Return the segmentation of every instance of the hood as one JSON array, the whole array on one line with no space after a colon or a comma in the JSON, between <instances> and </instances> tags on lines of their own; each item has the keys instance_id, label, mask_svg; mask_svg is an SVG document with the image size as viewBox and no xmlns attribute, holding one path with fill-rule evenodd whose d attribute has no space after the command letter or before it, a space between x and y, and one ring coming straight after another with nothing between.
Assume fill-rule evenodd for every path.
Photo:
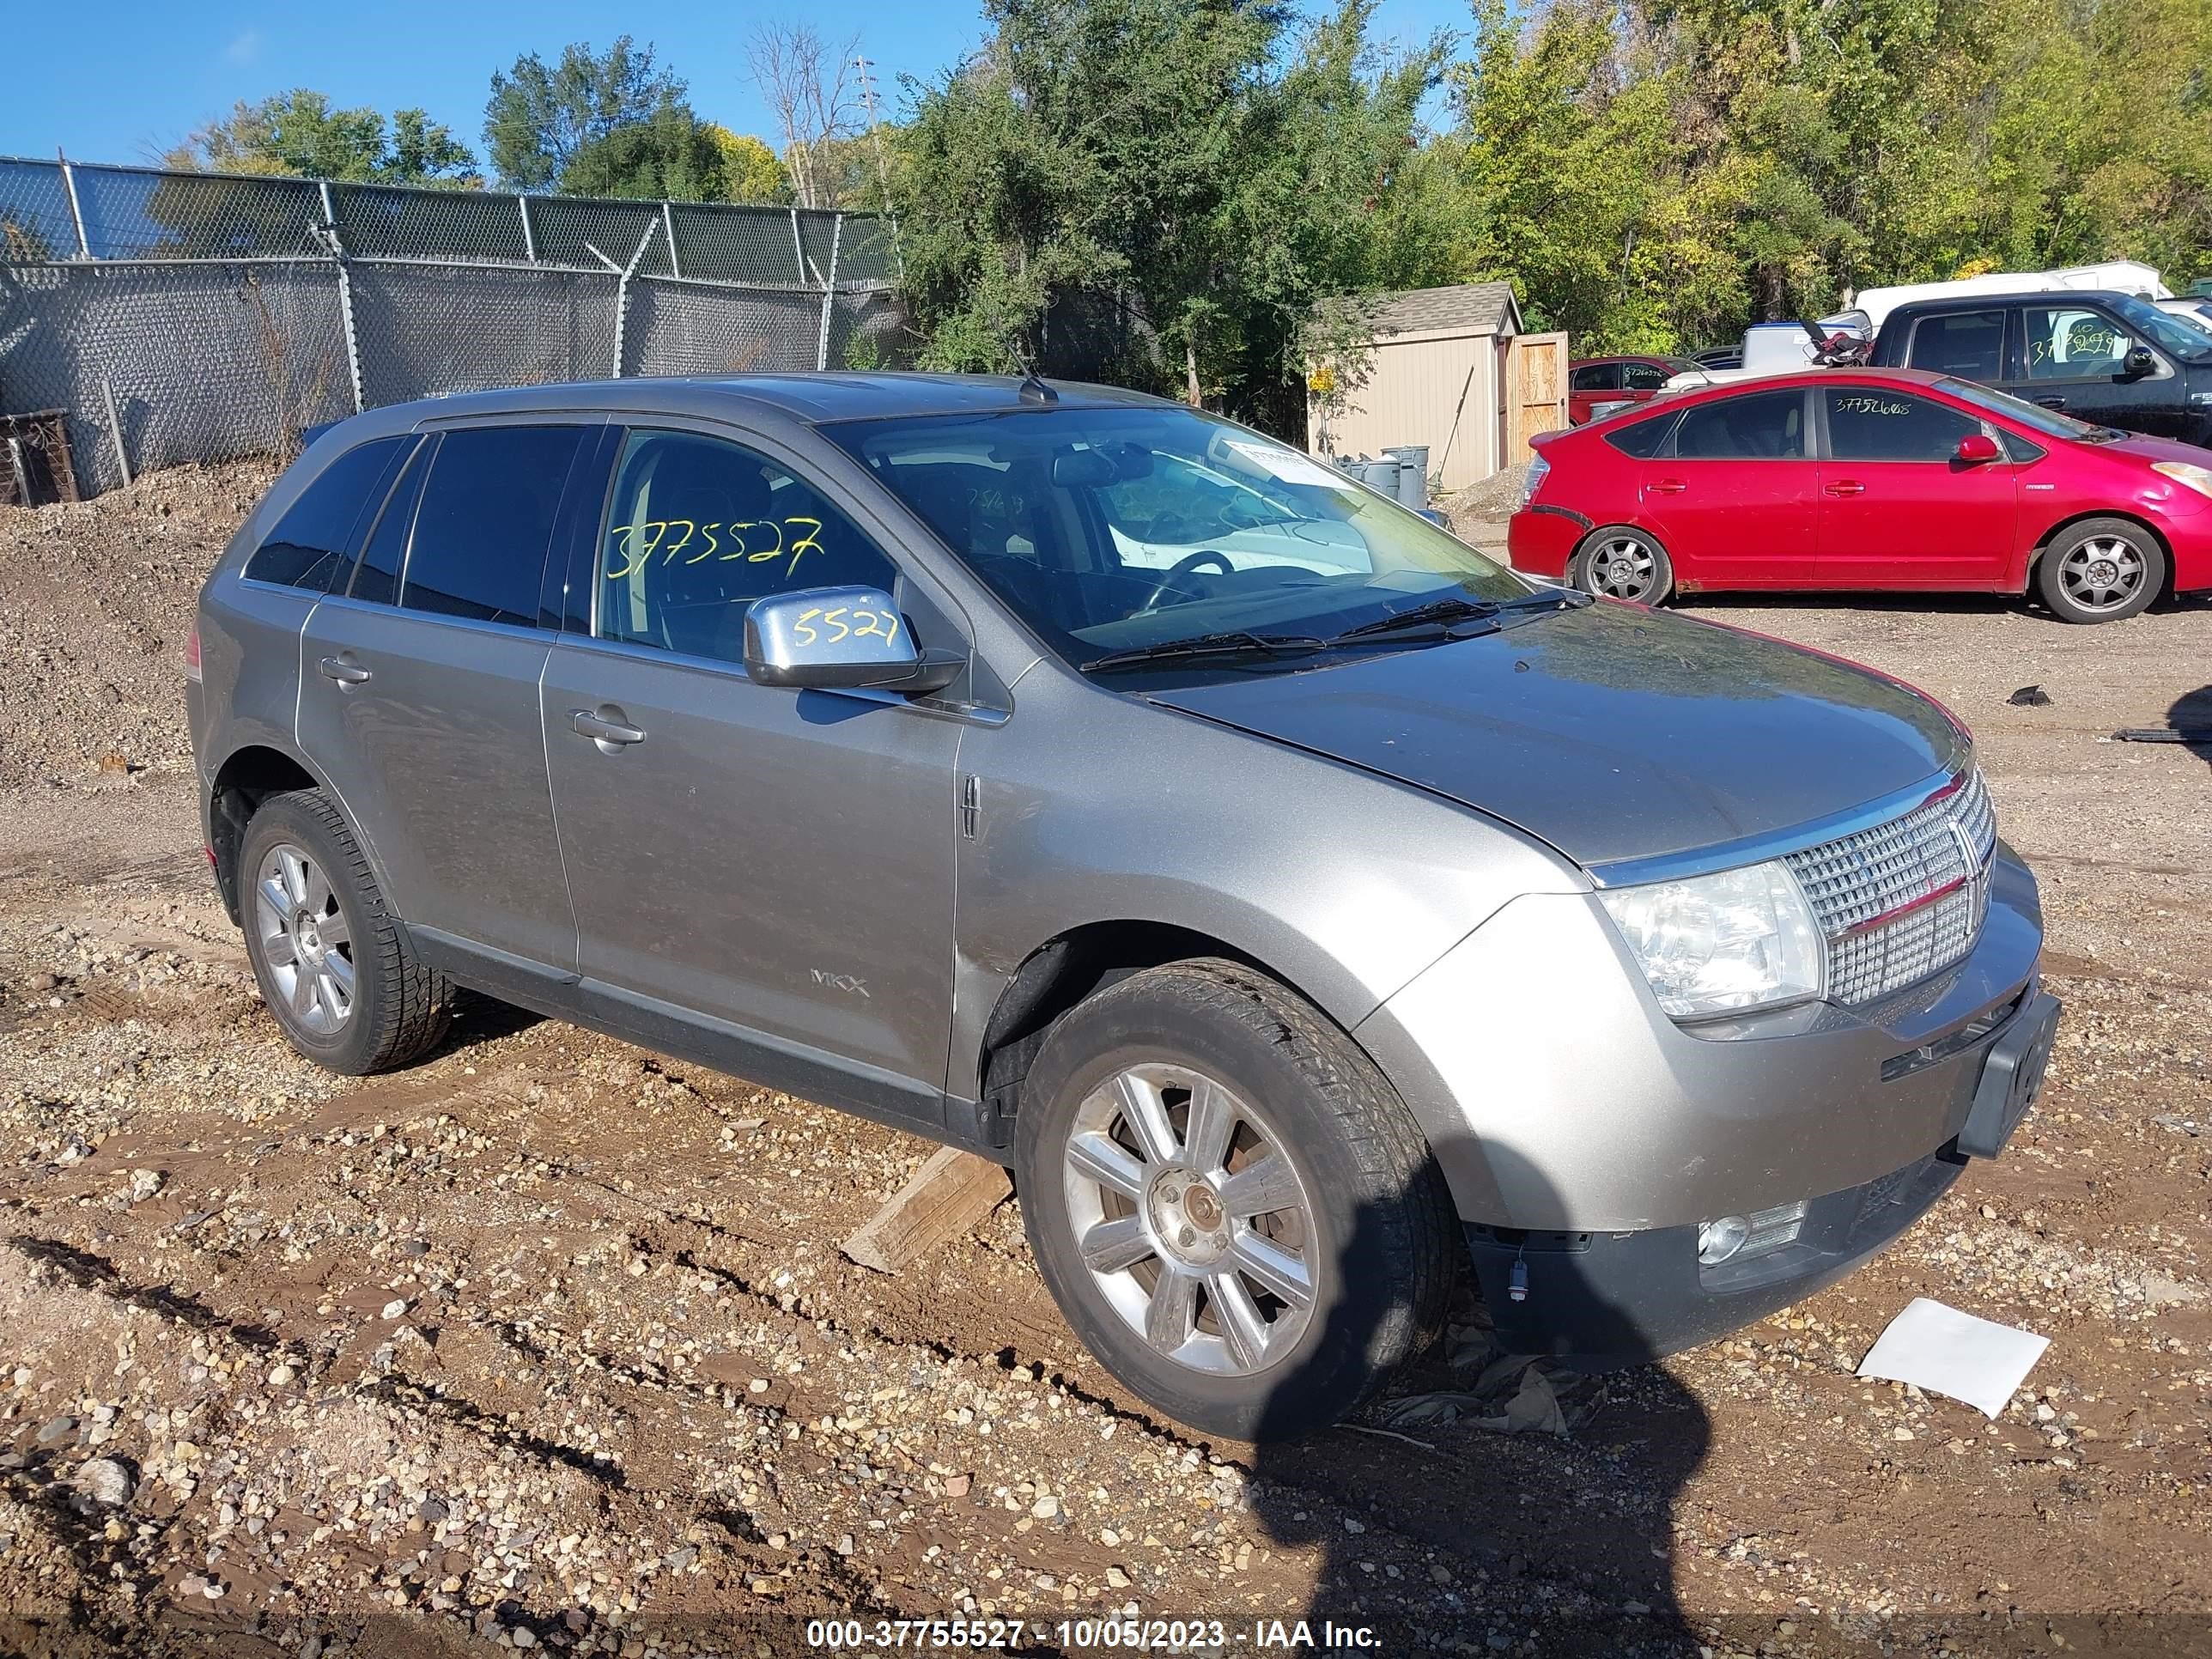
<instances>
[{"instance_id":1,"label":"hood","mask_svg":"<svg viewBox=\"0 0 2212 1659\"><path fill-rule=\"evenodd\" d=\"M1607 601L1511 626L1499 633L1291 672L1255 676L1148 693L1153 702L1338 759L1447 796L1538 836L1584 866L1688 852L1807 825L1909 787L1958 764L1969 744L1939 705L1875 672L1755 634Z\"/></svg>"}]
</instances>

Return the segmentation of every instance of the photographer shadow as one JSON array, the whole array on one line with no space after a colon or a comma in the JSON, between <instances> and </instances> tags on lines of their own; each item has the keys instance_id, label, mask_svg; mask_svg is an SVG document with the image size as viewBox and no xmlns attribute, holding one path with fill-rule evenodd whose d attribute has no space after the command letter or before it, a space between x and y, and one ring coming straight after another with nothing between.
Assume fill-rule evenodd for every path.
<instances>
[{"instance_id":1,"label":"photographer shadow","mask_svg":"<svg viewBox=\"0 0 2212 1659\"><path fill-rule=\"evenodd\" d=\"M1662 1367L1636 1316L1590 1278L1589 1260L1553 1235L1507 1233L1489 1241L1492 1265L1522 1249L1527 1299L1507 1308L1509 1272L1485 1271L1482 1289L1509 1352L1554 1316L1571 1324L1575 1346L1614 1366L1600 1376L1557 1357L1540 1361L1533 1384L1524 1366L1493 1365L1508 1381L1493 1411L1504 1415L1511 1376L1522 1377L1516 1432L1407 1407L1407 1389L1465 1390L1439 1357L1419 1360L1390 1385L1400 1399L1371 1406L1346 1425L1299 1440L1287 1437L1301 1388L1297 1366L1278 1382L1255 1440L1254 1512L1277 1544L1318 1557L1310 1601L1280 1613L1287 1634L1303 1619L1317 1650L1346 1632L1370 1632L1369 1650L1443 1650L1544 1656L1689 1655L1698 1651L1675 1601L1674 1565L1674 1505L1711 1443L1711 1422L1701 1403ZM1375 1259L1363 1246L1390 1224L1395 1202L1361 1205L1327 1298L1329 1342L1370 1346L1390 1313L1397 1285L1346 1283L1344 1261ZM1544 1396L1554 1391L1565 1405L1568 1432L1545 1431ZM1534 1195L1545 1190L1534 1171L1523 1169L1509 1189ZM1492 1170L1511 1153L1483 1148Z\"/></svg>"}]
</instances>

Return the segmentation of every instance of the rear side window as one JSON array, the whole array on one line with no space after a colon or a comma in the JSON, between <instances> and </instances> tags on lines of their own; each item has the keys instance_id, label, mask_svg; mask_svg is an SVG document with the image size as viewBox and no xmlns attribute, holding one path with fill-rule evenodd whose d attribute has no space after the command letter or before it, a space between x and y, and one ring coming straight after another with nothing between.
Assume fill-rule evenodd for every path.
<instances>
[{"instance_id":1,"label":"rear side window","mask_svg":"<svg viewBox=\"0 0 2212 1659\"><path fill-rule=\"evenodd\" d=\"M243 574L252 580L325 592L343 570L356 525L379 495L387 471L410 439L398 436L357 445L331 461L309 484L249 559Z\"/></svg>"},{"instance_id":2,"label":"rear side window","mask_svg":"<svg viewBox=\"0 0 2212 1659\"><path fill-rule=\"evenodd\" d=\"M349 591L352 598L390 605L396 601L398 580L430 459L439 442L434 438L422 441L404 464L401 477L390 493L366 541Z\"/></svg>"},{"instance_id":3,"label":"rear side window","mask_svg":"<svg viewBox=\"0 0 2212 1659\"><path fill-rule=\"evenodd\" d=\"M2000 309L1923 318L1915 326L1912 335L1909 366L1980 381L2001 380L2006 313Z\"/></svg>"},{"instance_id":4,"label":"rear side window","mask_svg":"<svg viewBox=\"0 0 2212 1659\"><path fill-rule=\"evenodd\" d=\"M1983 430L1979 419L1931 398L1878 386L1832 386L1825 389L1830 455L1839 460L1950 461L1963 437Z\"/></svg>"},{"instance_id":5,"label":"rear side window","mask_svg":"<svg viewBox=\"0 0 2212 1659\"><path fill-rule=\"evenodd\" d=\"M459 429L445 434L431 464L416 517L399 599L403 607L445 616L527 626L538 623L541 585L553 526L569 470L584 435L581 428L516 426Z\"/></svg>"},{"instance_id":6,"label":"rear side window","mask_svg":"<svg viewBox=\"0 0 2212 1659\"><path fill-rule=\"evenodd\" d=\"M1656 390L1663 386L1673 372L1660 364L1633 363L1624 366L1622 385L1627 390Z\"/></svg>"},{"instance_id":7,"label":"rear side window","mask_svg":"<svg viewBox=\"0 0 2212 1659\"><path fill-rule=\"evenodd\" d=\"M1620 367L1616 364L1595 364L1573 369L1571 379L1571 391L1583 392L1619 389L1620 386Z\"/></svg>"},{"instance_id":8,"label":"rear side window","mask_svg":"<svg viewBox=\"0 0 2212 1659\"><path fill-rule=\"evenodd\" d=\"M1623 453L1636 459L1650 459L1658 454L1665 446L1667 434L1674 424L1676 415L1672 411L1658 417L1638 421L1606 431L1605 441Z\"/></svg>"},{"instance_id":9,"label":"rear side window","mask_svg":"<svg viewBox=\"0 0 2212 1659\"><path fill-rule=\"evenodd\" d=\"M1802 393L1793 390L1751 394L1698 404L1685 411L1675 437L1674 452L1677 458L1759 459L1802 459L1805 455Z\"/></svg>"}]
</instances>

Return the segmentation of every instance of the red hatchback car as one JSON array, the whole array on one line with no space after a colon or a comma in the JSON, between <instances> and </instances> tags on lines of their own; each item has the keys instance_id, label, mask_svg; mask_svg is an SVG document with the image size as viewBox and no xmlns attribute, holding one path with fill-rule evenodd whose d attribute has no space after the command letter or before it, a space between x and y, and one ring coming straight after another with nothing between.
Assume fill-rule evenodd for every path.
<instances>
[{"instance_id":1,"label":"red hatchback car","mask_svg":"<svg viewBox=\"0 0 2212 1659\"><path fill-rule=\"evenodd\" d=\"M1569 410L1571 424L1579 425L1591 419L1595 410L1604 405L1649 401L1673 375L1698 368L1697 363L1684 358L1647 356L1622 356L1576 360L1570 364Z\"/></svg>"},{"instance_id":2,"label":"red hatchback car","mask_svg":"<svg viewBox=\"0 0 2212 1659\"><path fill-rule=\"evenodd\" d=\"M1779 376L1677 394L1581 428L1539 434L1523 504L1510 522L1509 550L1515 568L1619 599L1656 604L1674 592L1729 589L2033 590L2060 618L2087 623L2132 617L2164 592L2212 587L2212 450L2090 425L1971 382L1917 371L1843 369Z\"/></svg>"}]
</instances>

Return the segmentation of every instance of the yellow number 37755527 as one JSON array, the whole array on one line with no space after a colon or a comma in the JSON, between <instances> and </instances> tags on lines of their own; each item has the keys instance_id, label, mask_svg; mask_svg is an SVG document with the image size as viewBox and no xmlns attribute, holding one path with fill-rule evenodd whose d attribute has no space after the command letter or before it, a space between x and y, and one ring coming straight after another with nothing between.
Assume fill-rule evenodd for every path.
<instances>
[{"instance_id":1,"label":"yellow number 37755527","mask_svg":"<svg viewBox=\"0 0 2212 1659\"><path fill-rule=\"evenodd\" d=\"M793 575L805 554L823 552L818 537L824 525L818 518L796 514L779 520L705 522L678 518L615 526L608 532L612 543L605 578L622 581L644 568L658 552L664 567L680 562L689 566L713 559L763 563L787 558L785 580ZM756 545L772 535L772 546Z\"/></svg>"}]
</instances>

